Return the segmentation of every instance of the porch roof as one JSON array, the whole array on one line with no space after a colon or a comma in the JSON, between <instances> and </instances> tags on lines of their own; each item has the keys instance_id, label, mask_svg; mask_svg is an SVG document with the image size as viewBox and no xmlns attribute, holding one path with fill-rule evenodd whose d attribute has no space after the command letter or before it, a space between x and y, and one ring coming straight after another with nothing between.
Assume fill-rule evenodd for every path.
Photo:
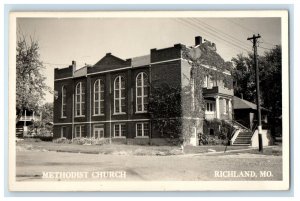
<instances>
[{"instance_id":1,"label":"porch roof","mask_svg":"<svg viewBox=\"0 0 300 201\"><path fill-rule=\"evenodd\" d=\"M233 98L234 103L233 107L235 108L233 109L250 109L257 110L257 105L253 103L248 101L235 96ZM262 110L269 111L265 108L261 107Z\"/></svg>"}]
</instances>

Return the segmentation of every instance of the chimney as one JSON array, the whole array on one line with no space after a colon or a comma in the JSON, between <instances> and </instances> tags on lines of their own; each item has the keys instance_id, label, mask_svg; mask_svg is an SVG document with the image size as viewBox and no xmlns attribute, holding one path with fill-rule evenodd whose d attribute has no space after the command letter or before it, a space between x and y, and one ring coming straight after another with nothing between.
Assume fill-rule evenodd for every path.
<instances>
[{"instance_id":1,"label":"chimney","mask_svg":"<svg viewBox=\"0 0 300 201\"><path fill-rule=\"evenodd\" d=\"M76 61L73 60L72 63L72 67L74 73L76 70Z\"/></svg>"},{"instance_id":2,"label":"chimney","mask_svg":"<svg viewBox=\"0 0 300 201\"><path fill-rule=\"evenodd\" d=\"M202 43L202 37L200 36L196 36L195 39L195 46L203 44Z\"/></svg>"},{"instance_id":3,"label":"chimney","mask_svg":"<svg viewBox=\"0 0 300 201\"><path fill-rule=\"evenodd\" d=\"M216 44L214 43L212 43L212 47L214 51L217 51Z\"/></svg>"}]
</instances>

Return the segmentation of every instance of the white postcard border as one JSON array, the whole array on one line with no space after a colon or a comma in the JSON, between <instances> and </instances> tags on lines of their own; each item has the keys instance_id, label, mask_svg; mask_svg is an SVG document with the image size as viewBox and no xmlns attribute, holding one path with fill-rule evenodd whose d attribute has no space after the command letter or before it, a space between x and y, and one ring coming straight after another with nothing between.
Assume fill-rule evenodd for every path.
<instances>
[{"instance_id":1,"label":"white postcard border","mask_svg":"<svg viewBox=\"0 0 300 201\"><path fill-rule=\"evenodd\" d=\"M290 168L289 123L289 70L288 11L281 10L273 11L269 10L267 11L262 10L258 11L128 11L108 12L104 11L98 12L10 12L9 35L9 129L9 190L12 191L217 191L240 190L288 190L290 185ZM16 96L15 92L16 84L16 75L15 71L16 61L16 17L34 17L38 18L42 17L46 18L57 17L73 18L78 17L84 18L103 17L121 17L125 18L140 17L146 18L153 17L211 17L221 17L225 18L234 17L281 17L282 45L282 102L283 106L282 108L283 130L284 133L282 146L283 150L283 167L282 171L283 181L161 181L157 182L149 181L142 182L126 181L126 186L124 182L110 181L96 181L90 182L86 181L80 182L54 182L52 181L16 182L16 172L15 117L15 104Z\"/></svg>"}]
</instances>

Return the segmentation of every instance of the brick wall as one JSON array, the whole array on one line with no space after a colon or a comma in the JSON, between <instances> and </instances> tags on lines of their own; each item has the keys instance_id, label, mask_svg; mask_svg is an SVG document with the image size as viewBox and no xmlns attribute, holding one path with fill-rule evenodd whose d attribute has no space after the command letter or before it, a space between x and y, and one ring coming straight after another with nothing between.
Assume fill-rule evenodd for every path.
<instances>
[{"instance_id":1,"label":"brick wall","mask_svg":"<svg viewBox=\"0 0 300 201\"><path fill-rule=\"evenodd\" d=\"M173 46L175 47L171 47L157 50L158 49L151 49L151 63L162 61L170 60L175 59L181 58L181 52L182 46L181 44L177 44Z\"/></svg>"},{"instance_id":2,"label":"brick wall","mask_svg":"<svg viewBox=\"0 0 300 201\"><path fill-rule=\"evenodd\" d=\"M74 125L85 125L85 135L89 137L93 136L94 125L99 124L103 125L105 137L114 136L114 124L119 122L126 123L127 138L132 139L136 137L136 123L140 120L145 120L150 119L149 113L136 113L136 76L141 72L146 72L153 85L159 87L164 83L172 87L178 87L187 86L189 83L190 72L191 66L185 61L181 60L181 51L182 45L178 44L173 47L162 49L152 49L150 57L151 64L132 68L130 59L124 60L108 54L92 67L87 67L87 75L71 79L62 79L64 78L71 77L75 68L72 66L62 69L55 69L55 79L61 79L55 81L54 86L57 96L54 102L54 137L60 137L61 133L61 126L67 126L67 137L72 138L72 130L73 112L75 115L75 107L73 110L73 98L75 101L75 87L77 83L81 82L85 84L85 117L78 117L74 116ZM125 80L126 100L126 114L114 114L114 81L117 76L122 76ZM102 79L105 85L104 102L105 114L101 116L94 116L94 100L94 84L97 79ZM65 86L67 91L67 118L61 118L61 93L62 86ZM161 138L160 133L151 126L152 138ZM222 105L219 106L222 110Z\"/></svg>"}]
</instances>

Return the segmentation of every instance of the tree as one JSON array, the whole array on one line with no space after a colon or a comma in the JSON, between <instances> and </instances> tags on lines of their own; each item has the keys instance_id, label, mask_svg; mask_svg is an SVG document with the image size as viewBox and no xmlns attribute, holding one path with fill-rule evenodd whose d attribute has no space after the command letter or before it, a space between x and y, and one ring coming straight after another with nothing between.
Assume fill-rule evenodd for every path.
<instances>
[{"instance_id":1,"label":"tree","mask_svg":"<svg viewBox=\"0 0 300 201\"><path fill-rule=\"evenodd\" d=\"M261 58L260 66L260 73L261 71L260 79L260 83L262 94L263 106L272 111L271 116L273 118L277 118L281 116L282 114L282 79L281 75L282 65L281 46L276 46L276 47L267 52L265 52L264 57Z\"/></svg>"},{"instance_id":2,"label":"tree","mask_svg":"<svg viewBox=\"0 0 300 201\"><path fill-rule=\"evenodd\" d=\"M53 122L53 103L46 103L44 104L40 107L39 112L41 116L41 120L44 125L49 124L47 123Z\"/></svg>"},{"instance_id":3,"label":"tree","mask_svg":"<svg viewBox=\"0 0 300 201\"><path fill-rule=\"evenodd\" d=\"M259 68L260 86L262 106L272 111L272 113L277 114L274 116L281 116L281 102L282 104L281 95L281 46L277 46L271 50L265 52L264 55L258 57ZM234 91L235 95L241 97L241 94L243 94L243 98L254 103L256 99L255 71L253 64L253 54L249 52L248 56L244 56L240 54L236 57L232 59L235 67L233 71L234 85Z\"/></svg>"},{"instance_id":4,"label":"tree","mask_svg":"<svg viewBox=\"0 0 300 201\"><path fill-rule=\"evenodd\" d=\"M31 126L30 125L30 130L34 131L36 134L43 135L43 136L48 135L52 133L53 126L52 121L53 123L53 103L45 103L37 111L40 116L40 120L36 121L35 120Z\"/></svg>"},{"instance_id":5,"label":"tree","mask_svg":"<svg viewBox=\"0 0 300 201\"><path fill-rule=\"evenodd\" d=\"M249 54L248 57L241 54L238 54L236 58L232 58L232 62L235 67L232 73L234 80L234 95L242 98L252 102L255 102L256 93L255 76L255 70L253 66L253 54Z\"/></svg>"},{"instance_id":6,"label":"tree","mask_svg":"<svg viewBox=\"0 0 300 201\"><path fill-rule=\"evenodd\" d=\"M261 96L261 105L265 108L271 111L269 115L270 124L273 126L279 126L275 124L281 124L281 121L276 121L282 114L282 88L281 71L282 67L281 60L282 62L281 46L276 46L270 50L265 52L264 55L258 57L259 69L260 86ZM239 55L231 60L233 61L235 67L233 71L234 83L234 91L235 95L241 97L241 94L243 94L243 98L247 100L252 102L256 102L255 74L255 70L253 64L253 54L249 53L248 56Z\"/></svg>"},{"instance_id":7,"label":"tree","mask_svg":"<svg viewBox=\"0 0 300 201\"><path fill-rule=\"evenodd\" d=\"M25 109L35 111L39 108L44 98L46 90L47 91L51 92L51 89L45 83L46 77L41 74L41 71L44 67L42 61L40 60L39 47L38 41L37 41L32 38L27 39L24 35L20 34L17 40L17 45L16 52L17 50L16 61L16 95L17 123Z\"/></svg>"}]
</instances>

